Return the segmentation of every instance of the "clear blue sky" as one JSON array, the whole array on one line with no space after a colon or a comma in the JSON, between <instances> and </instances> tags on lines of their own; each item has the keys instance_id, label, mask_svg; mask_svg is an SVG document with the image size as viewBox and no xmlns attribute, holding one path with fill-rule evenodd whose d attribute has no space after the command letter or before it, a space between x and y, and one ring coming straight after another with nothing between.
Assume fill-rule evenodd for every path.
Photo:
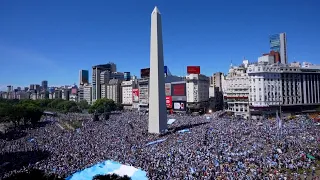
<instances>
[{"instance_id":1,"label":"clear blue sky","mask_svg":"<svg viewBox=\"0 0 320 180\"><path fill-rule=\"evenodd\" d=\"M288 1L278 0L259 1L255 0L191 0L103 0L99 1L59 0L51 1L37 0L0 0L0 88L9 84L25 86L31 83L39 83L43 80L48 80L50 85L60 85L78 83L78 70L83 69L91 69L92 65L106 63L110 61L117 63L118 71L131 71L134 75L139 75L139 69L149 66L150 20L150 15L155 5L157 5L162 15L165 63L173 74L180 75L184 74L187 65L200 65L202 73L208 75L218 71L226 72L232 59L234 64L239 64L244 56L251 61L256 61L261 54L269 51L268 36L275 33L286 32L287 36L289 62L295 61L307 61L320 64L320 13L319 9L320 3L316 0L292 0Z\"/></svg>"}]
</instances>

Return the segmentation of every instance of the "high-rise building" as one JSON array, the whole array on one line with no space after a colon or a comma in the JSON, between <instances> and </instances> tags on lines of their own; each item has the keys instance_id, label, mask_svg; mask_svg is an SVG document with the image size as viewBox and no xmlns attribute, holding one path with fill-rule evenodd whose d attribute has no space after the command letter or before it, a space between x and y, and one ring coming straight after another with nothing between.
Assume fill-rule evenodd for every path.
<instances>
[{"instance_id":1,"label":"high-rise building","mask_svg":"<svg viewBox=\"0 0 320 180\"><path fill-rule=\"evenodd\" d=\"M209 99L209 90L210 80L207 76L200 74L189 74L186 76L187 102L187 106L189 109L193 109L198 110L202 109L205 104Z\"/></svg>"},{"instance_id":2,"label":"high-rise building","mask_svg":"<svg viewBox=\"0 0 320 180\"><path fill-rule=\"evenodd\" d=\"M279 52L280 54L280 63L285 64L286 64L288 63L287 58L287 49L286 34L284 33L279 33L281 34L276 34L272 35L269 37L270 45L270 50L275 52Z\"/></svg>"},{"instance_id":3,"label":"high-rise building","mask_svg":"<svg viewBox=\"0 0 320 180\"><path fill-rule=\"evenodd\" d=\"M132 92L133 89L137 88L137 80L127 80L129 81L124 81L121 83L122 93L122 104L126 106L132 105L133 101Z\"/></svg>"},{"instance_id":4,"label":"high-rise building","mask_svg":"<svg viewBox=\"0 0 320 180\"><path fill-rule=\"evenodd\" d=\"M121 89L122 91L121 84L122 81L118 79L111 79L109 83L106 85L105 86L106 89L105 90L106 97L107 99L111 99L117 104L121 103L122 98L122 94Z\"/></svg>"},{"instance_id":5,"label":"high-rise building","mask_svg":"<svg viewBox=\"0 0 320 180\"><path fill-rule=\"evenodd\" d=\"M129 81L131 78L130 72L124 72L124 81Z\"/></svg>"},{"instance_id":6,"label":"high-rise building","mask_svg":"<svg viewBox=\"0 0 320 180\"><path fill-rule=\"evenodd\" d=\"M108 63L108 64L97 65L92 67L92 101L95 102L95 100L100 99L101 97L101 72L106 71L112 72L116 72L116 64L112 63Z\"/></svg>"},{"instance_id":7,"label":"high-rise building","mask_svg":"<svg viewBox=\"0 0 320 180\"><path fill-rule=\"evenodd\" d=\"M83 100L85 100L89 103L87 104L92 104L92 85L87 85L83 86Z\"/></svg>"},{"instance_id":8,"label":"high-rise building","mask_svg":"<svg viewBox=\"0 0 320 180\"><path fill-rule=\"evenodd\" d=\"M34 84L30 84L29 90L35 90L36 89L36 85Z\"/></svg>"},{"instance_id":9,"label":"high-rise building","mask_svg":"<svg viewBox=\"0 0 320 180\"><path fill-rule=\"evenodd\" d=\"M41 82L41 86L43 91L47 91L48 89L48 81L45 80Z\"/></svg>"},{"instance_id":10,"label":"high-rise building","mask_svg":"<svg viewBox=\"0 0 320 180\"><path fill-rule=\"evenodd\" d=\"M40 92L41 86L38 84L37 84L34 86L37 93Z\"/></svg>"},{"instance_id":11,"label":"high-rise building","mask_svg":"<svg viewBox=\"0 0 320 180\"><path fill-rule=\"evenodd\" d=\"M89 71L87 70L80 70L79 73L79 85L82 85L90 83L89 82Z\"/></svg>"}]
</instances>

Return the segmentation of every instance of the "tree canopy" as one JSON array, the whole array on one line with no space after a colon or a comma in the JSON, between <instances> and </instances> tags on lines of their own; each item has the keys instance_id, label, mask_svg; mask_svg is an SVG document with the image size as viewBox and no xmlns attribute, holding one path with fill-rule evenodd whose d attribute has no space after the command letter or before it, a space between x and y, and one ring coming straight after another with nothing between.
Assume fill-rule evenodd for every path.
<instances>
[{"instance_id":1,"label":"tree canopy","mask_svg":"<svg viewBox=\"0 0 320 180\"><path fill-rule=\"evenodd\" d=\"M93 105L89 108L89 113L99 113L99 114L107 112L115 111L117 108L117 106L112 99L102 98L104 99L99 99L95 101Z\"/></svg>"},{"instance_id":2,"label":"tree canopy","mask_svg":"<svg viewBox=\"0 0 320 180\"><path fill-rule=\"evenodd\" d=\"M80 112L85 109L89 109L89 105L84 102L77 103L73 101L69 101L61 99L56 99L52 100L50 99L32 100L28 99L20 100L16 100L0 99L0 122L11 122L15 124L15 125L19 125L23 120L24 124L28 123L35 124L40 120L42 115L44 111L52 111L64 113L75 112Z\"/></svg>"}]
</instances>

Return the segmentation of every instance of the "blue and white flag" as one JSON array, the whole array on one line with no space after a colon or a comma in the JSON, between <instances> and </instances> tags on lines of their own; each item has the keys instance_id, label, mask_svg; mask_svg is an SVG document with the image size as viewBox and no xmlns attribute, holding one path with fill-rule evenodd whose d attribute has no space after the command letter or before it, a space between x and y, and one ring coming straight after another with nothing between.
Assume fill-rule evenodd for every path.
<instances>
[{"instance_id":1,"label":"blue and white flag","mask_svg":"<svg viewBox=\"0 0 320 180\"><path fill-rule=\"evenodd\" d=\"M145 171L136 168L131 166L124 165L114 161L109 160L102 162L90 167L80 171L76 172L65 179L68 180L92 180L94 176L99 175L112 174L116 174L120 176L124 176L125 175L129 176L132 180L146 180L148 179Z\"/></svg>"},{"instance_id":2,"label":"blue and white flag","mask_svg":"<svg viewBox=\"0 0 320 180\"><path fill-rule=\"evenodd\" d=\"M282 126L282 121L278 115L277 116L277 120L278 130L281 130Z\"/></svg>"}]
</instances>

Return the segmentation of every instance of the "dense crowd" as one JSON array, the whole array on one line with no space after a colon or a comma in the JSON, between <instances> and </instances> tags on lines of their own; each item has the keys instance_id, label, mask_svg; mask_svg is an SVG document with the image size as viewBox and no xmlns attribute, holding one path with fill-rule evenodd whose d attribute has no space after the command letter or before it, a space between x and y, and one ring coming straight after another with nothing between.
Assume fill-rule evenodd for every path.
<instances>
[{"instance_id":1,"label":"dense crowd","mask_svg":"<svg viewBox=\"0 0 320 180\"><path fill-rule=\"evenodd\" d=\"M56 125L57 121L53 118L51 123L46 126L27 131L27 136L11 141L0 140L1 154L8 153L38 151L49 152L49 156L36 162L30 163L16 169L6 169L9 163L16 163L15 161L7 162L0 162L0 179L14 173L32 168L43 170L49 173L55 173L65 178L76 171L93 165L99 162L109 159L140 168L146 171L149 179L267 179L282 178L315 177L319 166L318 162L319 154L320 128L310 121L299 119L284 122L280 132L275 121L266 120L256 121L250 121L225 117L215 117L210 119L203 116L192 116L170 115L170 118L176 118L175 122L170 126L167 134L162 136L147 134L147 122L148 116L133 112L125 112L120 114L112 115L108 121L99 121L85 120L81 129L77 131L67 131ZM161 143L146 145L148 142L164 139ZM178 131L188 129L185 133ZM84 116L79 119L85 119L88 117ZM19 158L14 159L19 163ZM35 155L29 158L36 158ZM14 165L10 167L19 167Z\"/></svg>"}]
</instances>

